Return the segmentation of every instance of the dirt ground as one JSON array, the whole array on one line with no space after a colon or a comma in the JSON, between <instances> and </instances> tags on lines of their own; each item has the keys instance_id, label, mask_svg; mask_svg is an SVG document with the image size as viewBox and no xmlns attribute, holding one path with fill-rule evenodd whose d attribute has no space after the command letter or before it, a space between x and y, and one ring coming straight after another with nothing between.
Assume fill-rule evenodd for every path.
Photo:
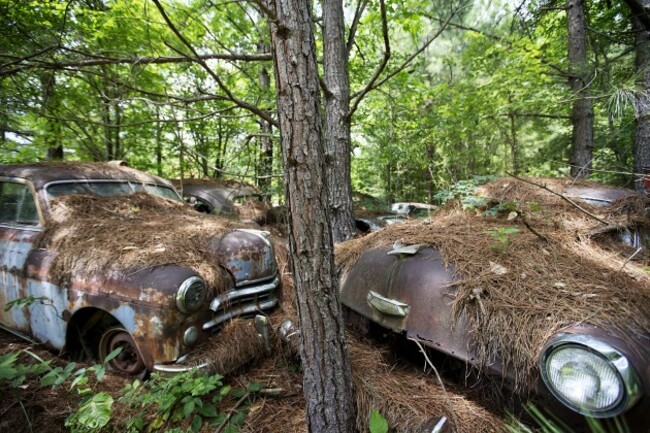
<instances>
[{"instance_id":1,"label":"dirt ground","mask_svg":"<svg viewBox=\"0 0 650 433\"><path fill-rule=\"evenodd\" d=\"M393 432L417 432L428 420L444 415L457 427L453 431L472 433L504 431L502 418L485 409L484 405L476 403L472 398L481 398L475 393L460 392L452 383L445 383L445 390L438 384L433 373L425 374L420 368L408 363L400 364L385 360L380 349L352 337L350 343L360 431L368 431L369 410L378 410L386 417ZM259 396L249 402L246 419L241 432L290 433L303 433L307 431L301 381L295 361L288 360L284 354L268 358L227 379L235 387L243 383L255 382L279 393L272 396ZM24 432L55 433L71 431L65 424L66 418L77 409L81 398L68 382L56 387L39 387L38 377L28 377L20 387L11 387L6 382L0 383L0 432L20 433ZM27 350L43 360L50 360L53 367L66 365L67 361L39 345L32 344L0 329L0 355L22 350L21 361L30 364L37 363L35 357L23 351ZM116 401L122 396L122 389L131 379L108 372L103 382L90 384L94 392L109 392ZM136 416L142 409L113 405L113 417L122 420ZM116 420L101 431L122 431ZM201 431L216 431L205 424ZM173 427L189 428L181 423ZM78 363L77 368L85 366Z\"/></svg>"}]
</instances>

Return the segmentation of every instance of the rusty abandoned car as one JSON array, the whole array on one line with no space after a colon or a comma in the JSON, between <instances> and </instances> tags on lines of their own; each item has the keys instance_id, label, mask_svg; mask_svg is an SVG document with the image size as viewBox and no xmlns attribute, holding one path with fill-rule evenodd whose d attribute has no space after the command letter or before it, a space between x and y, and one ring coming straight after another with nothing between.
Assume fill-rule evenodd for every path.
<instances>
[{"instance_id":1,"label":"rusty abandoned car","mask_svg":"<svg viewBox=\"0 0 650 433\"><path fill-rule=\"evenodd\" d=\"M621 231L646 224L645 210L650 204L647 197L631 193L603 208L582 201L579 209L559 196L524 182L511 179L494 181L484 187L482 194L493 211L446 206L428 220L402 223L337 246L337 262L341 269L341 300L349 312L348 322L367 333L378 327L381 335L404 336L446 360L444 364L469 385L483 385L505 396L503 401L529 401L560 419L568 431L587 431L585 416L606 423L622 422L628 429L611 431L650 432L650 278L643 268L634 264L624 242L615 239L626 253L618 253L590 236L606 225ZM570 187L557 179L549 189L561 192Z\"/></svg>"},{"instance_id":2,"label":"rusty abandoned car","mask_svg":"<svg viewBox=\"0 0 650 433\"><path fill-rule=\"evenodd\" d=\"M227 181L216 179L184 179L172 181L185 200L191 202L197 210L201 212L227 216L235 216L242 220L249 220L259 224L265 224L271 206L258 189L251 185L235 181Z\"/></svg>"},{"instance_id":3,"label":"rusty abandoned car","mask_svg":"<svg viewBox=\"0 0 650 433\"><path fill-rule=\"evenodd\" d=\"M249 317L273 309L279 301L276 294L279 283L274 248L265 233L228 220L200 214L184 203L168 181L136 170L107 163L44 163L40 164L0 166L0 302L4 308L0 312L0 325L10 331L68 353L101 360L118 348L123 349L108 365L115 370L134 375L155 371L173 372L206 365L206 358L196 352L219 337L221 328L235 322L240 326L264 328L264 320L230 320L243 316ZM234 350L224 341L228 351Z\"/></svg>"}]
</instances>

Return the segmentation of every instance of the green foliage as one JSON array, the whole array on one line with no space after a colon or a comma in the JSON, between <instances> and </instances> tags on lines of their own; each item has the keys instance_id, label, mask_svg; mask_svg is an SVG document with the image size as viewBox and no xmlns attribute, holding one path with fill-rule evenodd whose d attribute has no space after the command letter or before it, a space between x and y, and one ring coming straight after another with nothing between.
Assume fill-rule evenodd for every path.
<instances>
[{"instance_id":1,"label":"green foliage","mask_svg":"<svg viewBox=\"0 0 650 433\"><path fill-rule=\"evenodd\" d=\"M389 428L387 420L376 410L372 410L370 416L369 427L370 433L387 433Z\"/></svg>"},{"instance_id":2,"label":"green foliage","mask_svg":"<svg viewBox=\"0 0 650 433\"><path fill-rule=\"evenodd\" d=\"M18 298L12 301L7 302L4 307L4 311L8 311L14 308L20 309L21 308L26 307L31 305L38 300L50 299L49 298L41 297L37 298L31 295L23 298Z\"/></svg>"},{"instance_id":3,"label":"green foliage","mask_svg":"<svg viewBox=\"0 0 650 433\"><path fill-rule=\"evenodd\" d=\"M529 427L513 416L509 415L506 427L509 433L575 433L575 431L564 423L551 413L543 411L531 404L526 407L526 410L536 425L536 427ZM625 421L618 418L614 418L609 420L603 420L592 418L585 418L590 433L632 433Z\"/></svg>"},{"instance_id":4,"label":"green foliage","mask_svg":"<svg viewBox=\"0 0 650 433\"><path fill-rule=\"evenodd\" d=\"M231 411L225 412L219 412L217 404L227 397L240 398L257 392L263 387L256 383L249 384L247 391L239 390L233 391L231 387L222 383L223 376L217 375L198 375L193 372L185 372L168 377L154 373L147 382L135 381L131 384L127 384L123 390L124 396L118 401L140 412L155 413L153 418L149 419L141 415L125 421L125 426L128 431L150 431L157 430L181 423L188 423L192 432L198 432L207 421L212 427L225 425L225 431L236 432L245 419L246 413L245 408L235 408Z\"/></svg>"},{"instance_id":5,"label":"green foliage","mask_svg":"<svg viewBox=\"0 0 650 433\"><path fill-rule=\"evenodd\" d=\"M16 388L22 385L29 376L42 374L51 369L50 362L40 362L36 364L26 364L19 361L21 353L25 353L29 351L25 350L20 352L11 352L5 355L0 355L0 383L7 383L11 387Z\"/></svg>"},{"instance_id":6,"label":"green foliage","mask_svg":"<svg viewBox=\"0 0 650 433\"><path fill-rule=\"evenodd\" d=\"M494 229L485 231L486 235L487 234L497 241L489 246L497 251L504 252L507 250L510 245L510 236L519 232L519 229L514 227L501 227Z\"/></svg>"},{"instance_id":7,"label":"green foliage","mask_svg":"<svg viewBox=\"0 0 650 433\"><path fill-rule=\"evenodd\" d=\"M464 209L474 209L487 206L485 198L478 196L478 186L491 180L494 176L474 176L473 178L456 182L447 188L441 189L434 195L434 199L443 205L455 200L459 201L462 205Z\"/></svg>"},{"instance_id":8,"label":"green foliage","mask_svg":"<svg viewBox=\"0 0 650 433\"><path fill-rule=\"evenodd\" d=\"M67 418L65 423L66 427L69 427L71 432L95 432L99 431L107 425L111 419L113 400L111 395L104 392L100 392L91 396L82 403L76 412Z\"/></svg>"}]
</instances>

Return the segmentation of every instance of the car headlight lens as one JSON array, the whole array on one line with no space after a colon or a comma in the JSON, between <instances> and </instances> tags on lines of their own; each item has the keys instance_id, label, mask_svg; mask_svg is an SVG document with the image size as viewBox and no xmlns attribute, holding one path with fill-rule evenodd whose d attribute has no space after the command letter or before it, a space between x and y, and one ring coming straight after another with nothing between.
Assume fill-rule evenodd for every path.
<instances>
[{"instance_id":1,"label":"car headlight lens","mask_svg":"<svg viewBox=\"0 0 650 433\"><path fill-rule=\"evenodd\" d=\"M190 313L196 311L205 301L207 297L207 290L204 282L200 277L194 276L187 279L181 284L177 293L176 300L177 307L184 313Z\"/></svg>"},{"instance_id":2,"label":"car headlight lens","mask_svg":"<svg viewBox=\"0 0 650 433\"><path fill-rule=\"evenodd\" d=\"M541 364L542 379L554 396L572 409L584 415L600 418L618 415L633 405L641 395L640 381L624 355L607 343L586 335L561 334L547 345L542 355Z\"/></svg>"}]
</instances>

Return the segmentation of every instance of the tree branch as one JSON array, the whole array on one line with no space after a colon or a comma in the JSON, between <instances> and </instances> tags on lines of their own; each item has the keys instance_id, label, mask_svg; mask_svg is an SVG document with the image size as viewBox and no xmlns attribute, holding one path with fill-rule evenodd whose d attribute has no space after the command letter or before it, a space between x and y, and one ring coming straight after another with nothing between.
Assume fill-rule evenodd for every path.
<instances>
[{"instance_id":1,"label":"tree branch","mask_svg":"<svg viewBox=\"0 0 650 433\"><path fill-rule=\"evenodd\" d=\"M508 175L516 179L534 186L536 186L549 192L552 194L557 196L585 214L603 224L607 225L611 225L611 223L597 216L583 208L579 205L564 195L556 192L547 187L525 179L511 173L505 172Z\"/></svg>"},{"instance_id":2,"label":"tree branch","mask_svg":"<svg viewBox=\"0 0 650 433\"><path fill-rule=\"evenodd\" d=\"M192 55L187 57L202 66L210 76L214 79L218 86L225 94L228 99L242 108L252 112L271 124L277 127L278 126L276 120L267 112L262 110L257 107L234 96L218 75L208 66L205 60L201 59L199 55L189 41L185 38L171 21L161 4L159 0L152 0L158 9L170 29L178 38L190 51Z\"/></svg>"},{"instance_id":3,"label":"tree branch","mask_svg":"<svg viewBox=\"0 0 650 433\"><path fill-rule=\"evenodd\" d=\"M348 38L346 45L347 52L349 57L349 55L355 42L356 33L360 20L367 5L370 0L359 0L356 8L354 17L352 23L350 27Z\"/></svg>"},{"instance_id":4,"label":"tree branch","mask_svg":"<svg viewBox=\"0 0 650 433\"><path fill-rule=\"evenodd\" d=\"M58 47L54 46L46 49L27 57L8 63L0 65L0 76L4 76L13 75L28 70L38 68L43 69L60 70L72 68L83 68L95 66L125 64L134 65L163 64L193 62L211 60L250 61L269 61L273 59L271 53L251 54L230 54L216 53L201 55L197 54L196 58L192 57L148 56L136 57L114 58L106 57L90 59L49 62L42 61L34 62L30 62L8 70L3 70L8 66L25 62L32 58L47 52Z\"/></svg>"},{"instance_id":5,"label":"tree branch","mask_svg":"<svg viewBox=\"0 0 650 433\"><path fill-rule=\"evenodd\" d=\"M358 107L362 99L369 91L373 89L373 86L387 65L391 55L390 42L388 33L388 29L386 9L384 0L380 0L380 6L382 25L382 33L385 47L384 54L382 61L377 67L372 77L365 87L360 93L346 117L350 119Z\"/></svg>"},{"instance_id":6,"label":"tree branch","mask_svg":"<svg viewBox=\"0 0 650 433\"><path fill-rule=\"evenodd\" d=\"M352 116L367 93L379 87L403 70L420 54L442 33L458 10L458 9L451 12L451 14L434 35L427 40L423 45L410 56L398 67L390 73L382 80L373 84L371 81L363 90L352 95L351 99L356 98L354 105L348 114L348 118Z\"/></svg>"}]
</instances>

